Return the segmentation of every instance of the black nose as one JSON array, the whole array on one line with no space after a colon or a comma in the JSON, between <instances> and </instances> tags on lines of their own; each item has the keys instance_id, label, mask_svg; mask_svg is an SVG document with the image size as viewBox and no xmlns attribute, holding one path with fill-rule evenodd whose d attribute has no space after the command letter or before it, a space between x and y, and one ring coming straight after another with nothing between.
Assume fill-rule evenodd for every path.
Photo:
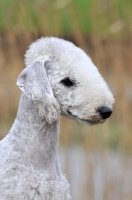
<instances>
[{"instance_id":1,"label":"black nose","mask_svg":"<svg viewBox=\"0 0 132 200\"><path fill-rule=\"evenodd\" d=\"M108 107L103 106L99 108L98 111L102 118L105 119L109 118L112 113L112 110Z\"/></svg>"}]
</instances>

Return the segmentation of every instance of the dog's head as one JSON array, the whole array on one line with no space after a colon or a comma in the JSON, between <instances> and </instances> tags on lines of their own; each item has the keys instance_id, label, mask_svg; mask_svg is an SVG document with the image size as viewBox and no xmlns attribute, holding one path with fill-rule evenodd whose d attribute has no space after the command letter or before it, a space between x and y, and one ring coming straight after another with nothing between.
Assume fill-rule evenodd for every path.
<instances>
[{"instance_id":1,"label":"dog's head","mask_svg":"<svg viewBox=\"0 0 132 200\"><path fill-rule=\"evenodd\" d=\"M43 111L45 112L45 117L49 123L51 123L56 120L57 120L59 113L69 118L77 120L90 125L103 122L111 115L112 111L112 106L114 102L114 98L107 85L101 76L91 60L83 51L71 43L66 41L55 38L43 38L38 41L32 44L27 52L26 57L26 62L27 66L20 75L18 79L17 83L21 90L30 98L35 101L39 103L43 103L43 109L41 106L40 113Z\"/></svg>"}]
</instances>

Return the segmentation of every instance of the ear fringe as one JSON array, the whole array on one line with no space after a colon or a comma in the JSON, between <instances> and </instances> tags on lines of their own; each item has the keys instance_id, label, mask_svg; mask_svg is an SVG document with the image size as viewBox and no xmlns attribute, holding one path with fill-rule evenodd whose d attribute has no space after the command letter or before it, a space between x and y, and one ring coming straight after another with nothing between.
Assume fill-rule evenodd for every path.
<instances>
[{"instance_id":1,"label":"ear fringe","mask_svg":"<svg viewBox=\"0 0 132 200\"><path fill-rule=\"evenodd\" d=\"M59 104L55 98L53 97L49 99L47 100L49 101L41 102L39 105L39 115L45 117L46 121L50 124L53 122L58 120L60 115L60 108Z\"/></svg>"}]
</instances>

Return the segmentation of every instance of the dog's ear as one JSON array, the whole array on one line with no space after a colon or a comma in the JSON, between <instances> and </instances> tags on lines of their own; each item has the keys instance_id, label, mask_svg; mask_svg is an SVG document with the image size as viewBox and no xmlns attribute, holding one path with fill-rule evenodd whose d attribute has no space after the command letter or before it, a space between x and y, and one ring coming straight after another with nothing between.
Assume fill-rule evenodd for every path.
<instances>
[{"instance_id":1,"label":"dog's ear","mask_svg":"<svg viewBox=\"0 0 132 200\"><path fill-rule=\"evenodd\" d=\"M46 64L47 61L34 61L33 63L22 71L17 80L17 84L18 86L27 97L36 102L39 107L39 113L40 115L44 115L48 123L52 123L52 122L57 120L59 116L60 112L60 109L58 101L55 98L49 81L47 76L45 68Z\"/></svg>"}]
</instances>

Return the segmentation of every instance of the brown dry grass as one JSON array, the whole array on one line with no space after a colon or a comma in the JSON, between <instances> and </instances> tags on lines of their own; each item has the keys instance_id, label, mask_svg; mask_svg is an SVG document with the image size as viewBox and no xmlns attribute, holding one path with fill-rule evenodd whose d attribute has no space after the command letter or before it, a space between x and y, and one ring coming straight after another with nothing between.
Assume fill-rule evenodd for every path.
<instances>
[{"instance_id":1,"label":"brown dry grass","mask_svg":"<svg viewBox=\"0 0 132 200\"><path fill-rule=\"evenodd\" d=\"M61 122L60 147L66 150L63 156L65 156L65 162L64 169L61 170L68 175L69 182L71 183L73 196L75 200L86 199L95 199L98 194L103 196L101 200L126 199L131 199L131 191L129 185L131 185L131 171L132 159L127 155L132 152L132 138L131 129L132 119L131 115L132 111L132 91L131 87L132 83L132 66L131 68L132 59L131 55L132 49L132 44L131 40L115 38L107 39L102 38L101 36L88 38L84 38L81 33L77 33L76 37L74 37L74 42L78 45L85 49L99 69L101 73L109 85L114 94L115 100L114 111L110 119L109 119L103 124L97 126L91 127L86 126L65 118L61 118ZM24 67L24 59L23 55L31 42L39 37L39 35L28 33L22 33L18 35L10 34L6 34L0 35L0 138L5 136L14 120L17 112L19 99L21 93L15 84L18 75ZM80 151L78 147L74 150L69 148L79 143L83 144L83 150ZM113 150L116 150L124 153L118 154L114 153L112 157L109 147ZM78 167L78 174L74 175ZM125 158L123 154L128 153ZM96 180L101 181L96 184ZM98 187L103 189L96 190ZM98 173L99 171L99 180L98 177Z\"/></svg>"}]
</instances>

